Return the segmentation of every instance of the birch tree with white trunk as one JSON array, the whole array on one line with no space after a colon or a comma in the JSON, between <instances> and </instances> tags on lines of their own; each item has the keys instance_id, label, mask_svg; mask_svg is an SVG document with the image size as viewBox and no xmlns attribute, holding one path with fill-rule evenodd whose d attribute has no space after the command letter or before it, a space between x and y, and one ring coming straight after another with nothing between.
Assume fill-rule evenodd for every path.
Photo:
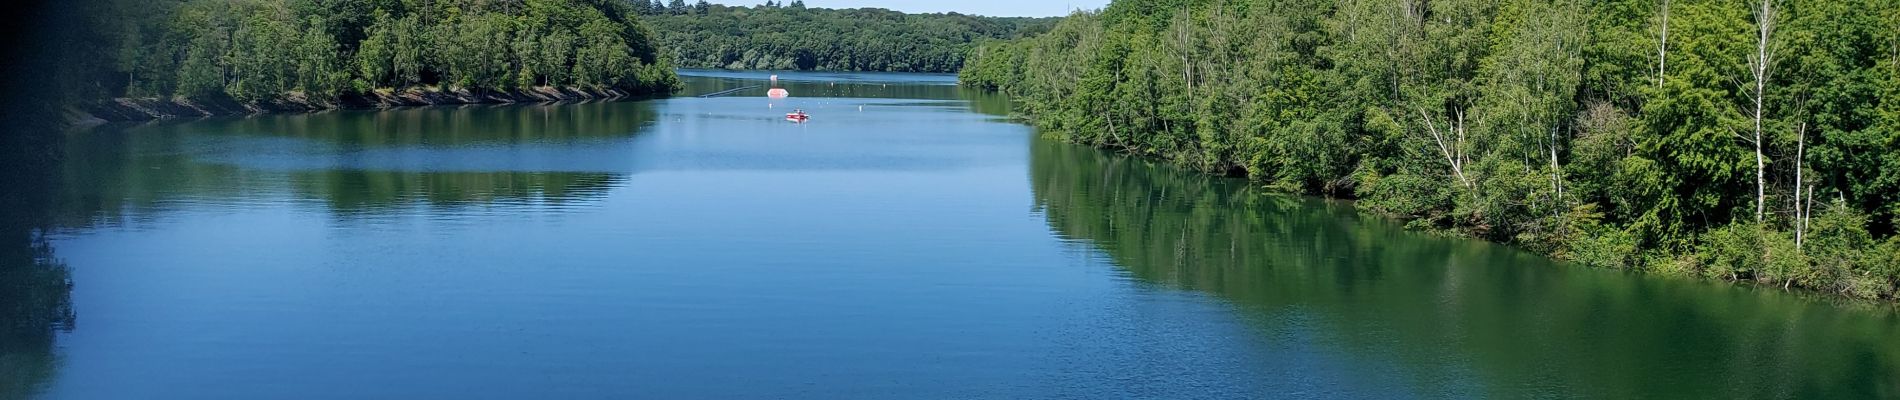
<instances>
[{"instance_id":1,"label":"birch tree with white trunk","mask_svg":"<svg viewBox=\"0 0 1900 400\"><path fill-rule=\"evenodd\" d=\"M1666 63L1668 43L1669 23L1669 17L1671 0L1663 0L1660 13L1661 21L1659 32L1658 57L1657 59L1658 67L1658 71L1656 77L1658 88L1664 83L1664 78L1666 71Z\"/></svg>"},{"instance_id":2,"label":"birch tree with white trunk","mask_svg":"<svg viewBox=\"0 0 1900 400\"><path fill-rule=\"evenodd\" d=\"M1765 163L1763 151L1764 139L1764 100L1773 60L1770 38L1773 33L1777 16L1772 0L1761 0L1758 6L1753 8L1757 38L1755 52L1749 56L1749 66L1754 85L1750 96L1753 102L1753 110L1752 114L1754 129L1753 142L1756 162L1757 182L1756 216L1757 222L1763 222L1765 211Z\"/></svg>"},{"instance_id":3,"label":"birch tree with white trunk","mask_svg":"<svg viewBox=\"0 0 1900 400\"><path fill-rule=\"evenodd\" d=\"M1796 251L1800 251L1803 247L1812 200L1810 194L1807 205L1803 203L1804 177L1805 135L1806 125L1804 121L1797 131L1797 156L1795 162L1795 182L1793 190L1794 219L1793 220Z\"/></svg>"}]
</instances>

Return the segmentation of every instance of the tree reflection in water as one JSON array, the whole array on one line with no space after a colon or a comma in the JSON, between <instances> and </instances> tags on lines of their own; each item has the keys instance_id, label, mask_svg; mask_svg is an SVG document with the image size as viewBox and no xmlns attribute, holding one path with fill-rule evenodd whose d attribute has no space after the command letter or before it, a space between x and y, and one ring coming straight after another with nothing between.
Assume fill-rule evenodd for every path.
<instances>
[{"instance_id":1,"label":"tree reflection in water","mask_svg":"<svg viewBox=\"0 0 1900 400\"><path fill-rule=\"evenodd\" d=\"M1089 148L1032 139L1030 176L1036 201L1054 232L1098 248L1133 278L1175 288L1213 293L1236 305L1265 332L1295 332L1320 338L1323 350L1351 361L1362 375L1391 373L1376 365L1401 365L1399 378L1425 397L1543 397L1670 398L1732 397L1889 398L1900 395L1900 331L1892 310L1837 305L1773 290L1701 283L1566 266L1506 246L1407 232L1380 218L1360 215L1343 203L1261 193L1240 180L1217 178Z\"/></svg>"},{"instance_id":2,"label":"tree reflection in water","mask_svg":"<svg viewBox=\"0 0 1900 400\"><path fill-rule=\"evenodd\" d=\"M51 227L49 203L57 177L45 166L56 162L6 153L0 165L0 192L0 399L27 398L56 372L56 359L53 350L57 332L72 329L76 317L70 302L71 281L66 266L56 258L45 234Z\"/></svg>"}]
</instances>

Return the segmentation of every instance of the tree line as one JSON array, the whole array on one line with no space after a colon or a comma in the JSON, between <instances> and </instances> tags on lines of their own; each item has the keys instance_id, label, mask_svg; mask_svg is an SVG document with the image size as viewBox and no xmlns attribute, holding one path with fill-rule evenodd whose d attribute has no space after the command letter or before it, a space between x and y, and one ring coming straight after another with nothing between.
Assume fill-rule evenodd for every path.
<instances>
[{"instance_id":1,"label":"tree line","mask_svg":"<svg viewBox=\"0 0 1900 400\"><path fill-rule=\"evenodd\" d=\"M689 6L682 0L673 0L669 6L655 1L641 8L670 49L676 52L675 65L691 68L918 72L957 72L962 66L964 57L977 41L1015 38L1049 28L1055 19L986 17L956 14L910 14L876 8L848 9L807 8L801 0L785 3L769 1L759 6L739 7L709 4L703 0Z\"/></svg>"},{"instance_id":2,"label":"tree line","mask_svg":"<svg viewBox=\"0 0 1900 400\"><path fill-rule=\"evenodd\" d=\"M641 22L637 8L621 0L111 0L94 2L93 32L83 39L92 55L82 65L90 75L77 80L88 97L225 96L242 101L258 101L289 95L329 99L342 94L419 87L477 90L511 90L543 86L623 89L640 93L670 92L679 84L668 59L661 57L653 33Z\"/></svg>"},{"instance_id":3,"label":"tree line","mask_svg":"<svg viewBox=\"0 0 1900 400\"><path fill-rule=\"evenodd\" d=\"M1074 14L1039 36L984 44L973 50L960 74L964 84L1002 90L1019 102L1018 112L1053 137L1165 159L1208 172L1240 175L1283 190L1357 199L1360 208L1406 217L1413 227L1502 241L1584 264L1805 288L1863 298L1895 298L1900 282L1900 147L1900 3L1878 0L1117 0L1101 11Z\"/></svg>"}]
</instances>

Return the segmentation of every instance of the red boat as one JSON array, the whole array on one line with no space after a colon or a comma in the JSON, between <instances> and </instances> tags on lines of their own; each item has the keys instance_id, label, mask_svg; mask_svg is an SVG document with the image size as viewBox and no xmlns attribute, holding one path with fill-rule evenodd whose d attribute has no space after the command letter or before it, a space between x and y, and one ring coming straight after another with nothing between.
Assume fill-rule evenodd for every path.
<instances>
[{"instance_id":1,"label":"red boat","mask_svg":"<svg viewBox=\"0 0 1900 400\"><path fill-rule=\"evenodd\" d=\"M795 110L794 112L786 114L786 120L794 122L805 122L811 117L805 113L801 110Z\"/></svg>"}]
</instances>

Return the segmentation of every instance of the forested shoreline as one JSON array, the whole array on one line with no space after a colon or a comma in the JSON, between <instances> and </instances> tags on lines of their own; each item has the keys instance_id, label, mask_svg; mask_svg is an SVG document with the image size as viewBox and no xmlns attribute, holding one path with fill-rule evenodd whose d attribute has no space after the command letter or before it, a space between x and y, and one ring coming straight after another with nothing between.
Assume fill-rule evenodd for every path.
<instances>
[{"instance_id":1,"label":"forested shoreline","mask_svg":"<svg viewBox=\"0 0 1900 400\"><path fill-rule=\"evenodd\" d=\"M70 77L69 102L119 98L171 98L199 100L226 100L272 108L334 107L340 97L397 97L404 93L448 93L471 99L508 100L511 94L566 88L588 93L610 90L616 93L663 94L677 90L679 82L650 29L641 22L636 8L620 0L418 1L396 0L112 0L88 2L91 30L81 39L89 53L73 57L77 76Z\"/></svg>"},{"instance_id":2,"label":"forested shoreline","mask_svg":"<svg viewBox=\"0 0 1900 400\"><path fill-rule=\"evenodd\" d=\"M1045 31L1056 22L1054 18L987 17L953 13L912 14L877 8L845 9L807 8L802 0L787 2L767 1L760 5L746 7L711 4L702 0L690 6L683 0L663 4L657 0L643 6L636 2L668 48L675 52L677 66L689 68L906 72L958 72L965 56L978 42L1016 38Z\"/></svg>"},{"instance_id":3,"label":"forested shoreline","mask_svg":"<svg viewBox=\"0 0 1900 400\"><path fill-rule=\"evenodd\" d=\"M1282 190L1356 199L1361 209L1404 217L1411 227L1500 241L1591 266L1750 282L1871 299L1895 299L1900 278L1900 78L1900 4L1875 0L1780 0L1733 2L1690 0L1118 0L1099 12L1074 13L1041 36L981 45L959 73L964 84L1001 90L1019 102L1018 112L1052 137L1166 160L1211 173L1239 175Z\"/></svg>"}]
</instances>

